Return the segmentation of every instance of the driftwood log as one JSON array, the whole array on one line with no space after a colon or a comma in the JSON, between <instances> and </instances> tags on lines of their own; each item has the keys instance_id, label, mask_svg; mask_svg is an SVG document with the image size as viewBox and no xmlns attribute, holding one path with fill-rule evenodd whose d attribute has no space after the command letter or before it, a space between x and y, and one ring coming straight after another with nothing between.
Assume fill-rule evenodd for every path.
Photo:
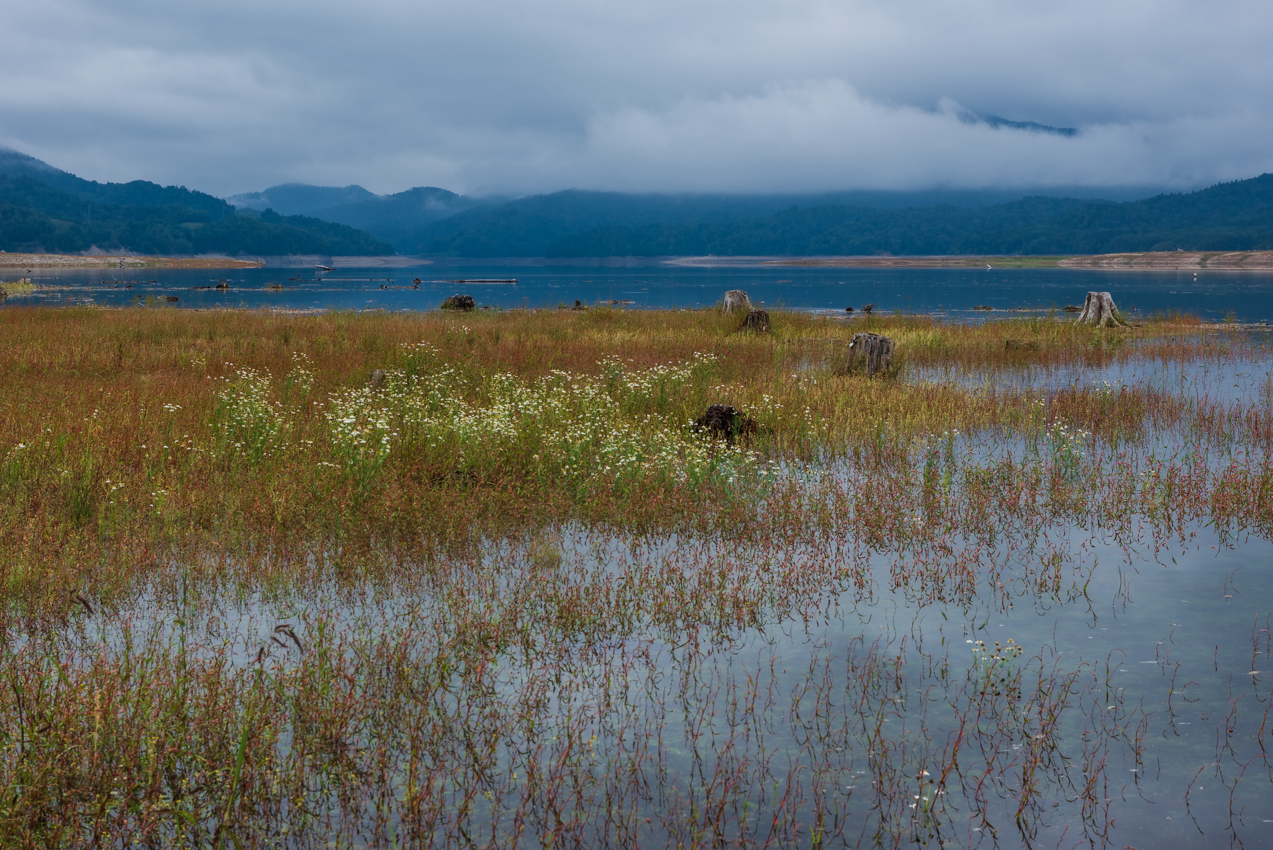
<instances>
[{"instance_id":1,"label":"driftwood log","mask_svg":"<svg viewBox=\"0 0 1273 850\"><path fill-rule=\"evenodd\" d=\"M854 372L861 363L865 363L865 373L869 376L886 373L891 368L894 345L893 339L873 333L861 332L855 334L849 346L849 355L848 372Z\"/></svg>"},{"instance_id":2,"label":"driftwood log","mask_svg":"<svg viewBox=\"0 0 1273 850\"><path fill-rule=\"evenodd\" d=\"M1107 292L1088 292L1083 309L1077 319L1077 323L1100 327L1129 327L1128 323L1124 320L1114 304L1111 293Z\"/></svg>"},{"instance_id":3,"label":"driftwood log","mask_svg":"<svg viewBox=\"0 0 1273 850\"><path fill-rule=\"evenodd\" d=\"M713 437L724 438L727 443L732 445L736 437L754 435L758 429L757 422L730 405L712 404L706 410L704 415L695 420L696 430L705 431Z\"/></svg>"},{"instance_id":4,"label":"driftwood log","mask_svg":"<svg viewBox=\"0 0 1273 850\"><path fill-rule=\"evenodd\" d=\"M475 301L473 297L468 295L456 294L445 299L440 306L440 309L468 312L475 309Z\"/></svg>"},{"instance_id":5,"label":"driftwood log","mask_svg":"<svg viewBox=\"0 0 1273 850\"><path fill-rule=\"evenodd\" d=\"M749 311L742 325L742 329L760 332L767 332L771 330L770 316L766 311L754 309Z\"/></svg>"},{"instance_id":6,"label":"driftwood log","mask_svg":"<svg viewBox=\"0 0 1273 850\"><path fill-rule=\"evenodd\" d=\"M723 313L730 314L737 312L749 312L753 309L746 292L742 290L730 290L725 293L723 303Z\"/></svg>"}]
</instances>

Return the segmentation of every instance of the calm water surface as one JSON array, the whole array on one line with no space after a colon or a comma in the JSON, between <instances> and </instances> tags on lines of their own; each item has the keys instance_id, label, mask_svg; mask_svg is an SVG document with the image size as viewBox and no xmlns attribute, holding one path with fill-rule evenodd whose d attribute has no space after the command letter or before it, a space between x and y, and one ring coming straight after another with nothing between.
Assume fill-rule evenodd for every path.
<instances>
[{"instance_id":1,"label":"calm water surface","mask_svg":"<svg viewBox=\"0 0 1273 850\"><path fill-rule=\"evenodd\" d=\"M1050 310L1082 303L1087 290L1111 291L1119 307L1133 314L1188 312L1208 320L1273 321L1273 273L1202 271L1196 280L1190 272L1114 272L1081 270L698 268L663 264L628 268L523 266L455 262L409 268L342 268L327 272L310 269L171 270L34 270L26 277L48 289L29 297L8 299L6 306L34 304L125 306L168 295L181 299L170 305L182 308L238 307L245 308L429 310L453 293L465 293L494 308L540 308L616 301L635 308L703 307L716 303L727 289L741 288L762 305L839 313L871 303L881 313L938 313L960 318L987 315L972 308L986 305L997 310ZM517 283L455 282L515 278ZM212 288L224 280L229 289Z\"/></svg>"}]
</instances>

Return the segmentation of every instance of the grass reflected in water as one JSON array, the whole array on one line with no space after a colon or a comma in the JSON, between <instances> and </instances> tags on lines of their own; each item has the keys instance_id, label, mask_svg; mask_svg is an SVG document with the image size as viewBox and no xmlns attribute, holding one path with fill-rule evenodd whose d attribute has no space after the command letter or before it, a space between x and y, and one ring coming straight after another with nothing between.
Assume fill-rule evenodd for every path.
<instances>
[{"instance_id":1,"label":"grass reflected in water","mask_svg":"<svg viewBox=\"0 0 1273 850\"><path fill-rule=\"evenodd\" d=\"M846 322L778 313L772 335L738 334L731 319L704 312L539 311L450 316L30 310L0 313L0 576L5 588L0 655L0 834L10 844L729 846L1153 846L1250 842L1267 818L1271 653L1268 563L1273 497L1267 339L1166 323L1103 333L1040 319L957 326L916 318ZM878 381L842 373L847 339L867 325L896 339L901 377ZM692 427L709 403L730 404L757 420L757 433L728 444Z\"/></svg>"}]
</instances>

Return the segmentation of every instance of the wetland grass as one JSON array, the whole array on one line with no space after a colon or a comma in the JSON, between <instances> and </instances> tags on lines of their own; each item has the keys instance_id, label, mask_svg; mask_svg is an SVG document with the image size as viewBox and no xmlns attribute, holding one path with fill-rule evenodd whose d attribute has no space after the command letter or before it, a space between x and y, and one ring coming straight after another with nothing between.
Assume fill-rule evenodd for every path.
<instances>
[{"instance_id":1,"label":"wetland grass","mask_svg":"<svg viewBox=\"0 0 1273 850\"><path fill-rule=\"evenodd\" d=\"M1080 624L1129 606L1135 564L1161 563L1210 534L1222 548L1273 535L1273 419L1263 383L1235 394L1213 376L1249 375L1270 358L1267 339L1164 322L1116 332L1039 319L960 326L914 317L843 322L777 313L772 334L736 334L734 321L708 312L561 311L407 315L22 309L0 313L0 843L6 846L1045 846L1114 843L1120 809L1143 799L1152 756L1167 803L1211 838L1241 842L1243 807L1267 793L1268 684L1244 673L1273 666L1268 622L1240 646L1215 646L1215 677L1229 669L1229 701L1201 773L1161 763L1154 737L1180 720L1204 679L1192 657L1159 640L1154 682L1129 691L1122 656L1074 653L1061 618L1050 636L1031 623L1072 611ZM839 365L854 330L892 336L902 368L892 380L845 376ZM691 425L710 403L730 404L758 421L757 433L728 446ZM1225 805L1198 814L1202 783L1224 788ZM1007 339L1038 343L1026 351L1005 349ZM1119 368L1145 379L1109 381Z\"/></svg>"}]
</instances>

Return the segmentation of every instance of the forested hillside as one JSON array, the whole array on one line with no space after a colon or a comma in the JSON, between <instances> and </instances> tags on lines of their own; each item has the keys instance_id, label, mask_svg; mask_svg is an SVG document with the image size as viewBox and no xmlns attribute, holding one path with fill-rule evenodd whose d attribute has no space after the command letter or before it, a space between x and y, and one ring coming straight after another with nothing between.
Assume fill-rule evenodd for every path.
<instances>
[{"instance_id":1,"label":"forested hillside","mask_svg":"<svg viewBox=\"0 0 1273 850\"><path fill-rule=\"evenodd\" d=\"M875 208L834 203L794 204L769 214L730 219L696 220L692 199L683 202L685 214L672 221L633 223L654 200L600 193L559 193L471 211L439 222L398 243L406 251L473 257L518 256L578 257L582 256L765 255L809 256L814 255L1069 254L1175 250L1252 250L1273 248L1273 174L1184 194L1170 194L1129 202L1033 197L976 208L943 204L902 208Z\"/></svg>"},{"instance_id":2,"label":"forested hillside","mask_svg":"<svg viewBox=\"0 0 1273 850\"><path fill-rule=\"evenodd\" d=\"M241 214L223 200L181 187L165 187L142 180L118 185L84 180L12 151L0 151L0 250L12 252L83 252L93 248L147 254L184 255L194 254L263 255L311 254L334 255L376 255L393 253L393 246L352 228L304 216L279 216L271 211Z\"/></svg>"}]
</instances>

